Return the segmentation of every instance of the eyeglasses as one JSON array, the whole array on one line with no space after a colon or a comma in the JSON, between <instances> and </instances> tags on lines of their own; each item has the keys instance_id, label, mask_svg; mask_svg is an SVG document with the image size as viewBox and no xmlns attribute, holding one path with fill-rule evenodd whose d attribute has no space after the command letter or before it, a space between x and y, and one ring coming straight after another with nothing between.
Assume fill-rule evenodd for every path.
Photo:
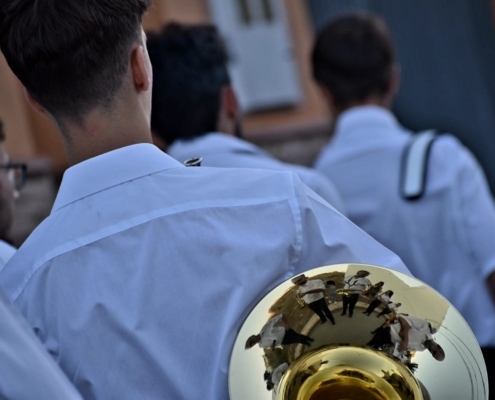
<instances>
[{"instance_id":1,"label":"eyeglasses","mask_svg":"<svg viewBox=\"0 0 495 400\"><path fill-rule=\"evenodd\" d=\"M26 182L27 174L27 165L22 163L10 163L5 165L0 165L0 169L3 169L7 171L7 176L9 180L12 184L15 190L19 191L23 188Z\"/></svg>"}]
</instances>

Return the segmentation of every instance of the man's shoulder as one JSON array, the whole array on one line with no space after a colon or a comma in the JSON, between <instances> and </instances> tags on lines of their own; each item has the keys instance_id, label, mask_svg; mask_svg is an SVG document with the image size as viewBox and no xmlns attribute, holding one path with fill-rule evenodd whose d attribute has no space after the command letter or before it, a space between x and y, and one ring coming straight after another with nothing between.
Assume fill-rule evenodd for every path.
<instances>
[{"instance_id":1,"label":"man's shoulder","mask_svg":"<svg viewBox=\"0 0 495 400\"><path fill-rule=\"evenodd\" d=\"M192 182L178 182L178 188L184 192L187 192L191 190L190 186L193 185L196 191L202 191L219 199L225 199L225 197L250 199L259 198L286 198L294 196L295 192L295 185L296 175L289 171L279 171L251 168L232 168L210 167L200 167L187 176ZM166 176L162 176L163 181L167 180Z\"/></svg>"},{"instance_id":2,"label":"man's shoulder","mask_svg":"<svg viewBox=\"0 0 495 400\"><path fill-rule=\"evenodd\" d=\"M182 222L186 223L197 219L203 209L237 210L244 206L243 217L234 221L239 229L250 214L268 208L273 219L279 219L298 206L296 178L293 173L259 170L210 168L202 167L196 168L190 167L164 171L104 190L74 202L52 213L30 236L0 273L0 283L4 284L11 298L17 296L23 289L31 277L41 268L51 265L52 260L103 239L111 237L118 241L121 234L138 226L144 227L162 218L169 218L180 213ZM231 223L234 215L240 215L236 213L214 213L216 219L225 224ZM286 221L294 221L291 217ZM282 204L275 207L275 203Z\"/></svg>"},{"instance_id":3,"label":"man's shoulder","mask_svg":"<svg viewBox=\"0 0 495 400\"><path fill-rule=\"evenodd\" d=\"M325 285L323 281L324 280L318 279L314 279L313 281L315 286L317 286L321 287L321 286L325 287Z\"/></svg>"},{"instance_id":4,"label":"man's shoulder","mask_svg":"<svg viewBox=\"0 0 495 400\"><path fill-rule=\"evenodd\" d=\"M433 144L431 150L431 159L434 164L433 167L438 168L442 168L446 170L455 170L461 168L478 168L478 164L472 152L466 147L463 144L460 140L453 135L449 134L439 134Z\"/></svg>"}]
</instances>

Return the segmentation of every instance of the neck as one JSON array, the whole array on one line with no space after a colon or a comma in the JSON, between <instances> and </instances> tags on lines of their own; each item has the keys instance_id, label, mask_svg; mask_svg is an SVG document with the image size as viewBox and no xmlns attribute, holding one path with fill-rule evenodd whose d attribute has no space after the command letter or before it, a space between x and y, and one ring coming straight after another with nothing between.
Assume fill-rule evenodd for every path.
<instances>
[{"instance_id":1,"label":"neck","mask_svg":"<svg viewBox=\"0 0 495 400\"><path fill-rule=\"evenodd\" d=\"M61 135L69 164L71 166L92 158L117 149L136 144L143 143L152 143L151 135L149 125L149 120L143 112L135 112L125 113L119 112L110 114L95 111L86 116L83 124L67 124L58 128L64 133Z\"/></svg>"},{"instance_id":2,"label":"neck","mask_svg":"<svg viewBox=\"0 0 495 400\"><path fill-rule=\"evenodd\" d=\"M375 96L371 96L363 101L354 101L347 104L346 106L342 107L337 106L333 107L332 112L333 117L335 121L344 112L353 108L364 106L375 106L383 108L390 110L391 108L391 100Z\"/></svg>"}]
</instances>

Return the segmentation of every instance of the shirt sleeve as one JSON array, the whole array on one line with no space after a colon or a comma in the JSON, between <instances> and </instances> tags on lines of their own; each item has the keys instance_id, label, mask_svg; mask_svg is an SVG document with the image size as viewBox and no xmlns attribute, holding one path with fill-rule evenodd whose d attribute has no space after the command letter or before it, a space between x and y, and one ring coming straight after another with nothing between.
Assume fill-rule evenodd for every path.
<instances>
[{"instance_id":1,"label":"shirt sleeve","mask_svg":"<svg viewBox=\"0 0 495 400\"><path fill-rule=\"evenodd\" d=\"M486 178L480 165L470 152L459 144L459 156L457 160L459 166L458 175L458 183L456 187L458 191L459 218L466 245L468 246L467 250L473 259L473 264L479 266L481 275L486 278L495 271L495 206Z\"/></svg>"},{"instance_id":2,"label":"shirt sleeve","mask_svg":"<svg viewBox=\"0 0 495 400\"><path fill-rule=\"evenodd\" d=\"M338 190L334 184L327 177L320 173L315 170L312 189L320 196L331 205L338 211L344 215L346 215L346 210L344 202Z\"/></svg>"},{"instance_id":3,"label":"shirt sleeve","mask_svg":"<svg viewBox=\"0 0 495 400\"><path fill-rule=\"evenodd\" d=\"M294 174L295 190L299 208L295 212L296 223L299 227L298 231L299 241L299 256L295 264L295 273L303 272L310 269L326 265L344 263L366 263L386 267L410 274L408 270L399 257L379 243L341 214L331 207L312 191L300 182Z\"/></svg>"},{"instance_id":4,"label":"shirt sleeve","mask_svg":"<svg viewBox=\"0 0 495 400\"><path fill-rule=\"evenodd\" d=\"M0 316L1 320L0 329L0 398L24 400L35 399L72 400L78 400L82 399L75 389L43 347L18 311L10 302L0 288Z\"/></svg>"}]
</instances>

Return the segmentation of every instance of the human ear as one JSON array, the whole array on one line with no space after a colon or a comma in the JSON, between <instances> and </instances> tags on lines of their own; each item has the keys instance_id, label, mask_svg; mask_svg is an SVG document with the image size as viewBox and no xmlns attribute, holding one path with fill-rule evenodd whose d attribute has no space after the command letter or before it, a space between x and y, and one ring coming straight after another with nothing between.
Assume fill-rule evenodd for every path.
<instances>
[{"instance_id":1,"label":"human ear","mask_svg":"<svg viewBox=\"0 0 495 400\"><path fill-rule=\"evenodd\" d=\"M221 89L221 106L225 113L229 118L229 119L233 120L237 119L239 111L238 100L233 87L229 85Z\"/></svg>"},{"instance_id":2,"label":"human ear","mask_svg":"<svg viewBox=\"0 0 495 400\"><path fill-rule=\"evenodd\" d=\"M136 90L141 91L148 91L151 86L151 77L149 72L147 68L146 59L146 53L143 46L138 46L132 50L130 62L134 83Z\"/></svg>"},{"instance_id":3,"label":"human ear","mask_svg":"<svg viewBox=\"0 0 495 400\"><path fill-rule=\"evenodd\" d=\"M35 100L27 90L24 86L24 94L26 98L28 103L35 111L44 116L49 117L48 113L42 105Z\"/></svg>"}]
</instances>

